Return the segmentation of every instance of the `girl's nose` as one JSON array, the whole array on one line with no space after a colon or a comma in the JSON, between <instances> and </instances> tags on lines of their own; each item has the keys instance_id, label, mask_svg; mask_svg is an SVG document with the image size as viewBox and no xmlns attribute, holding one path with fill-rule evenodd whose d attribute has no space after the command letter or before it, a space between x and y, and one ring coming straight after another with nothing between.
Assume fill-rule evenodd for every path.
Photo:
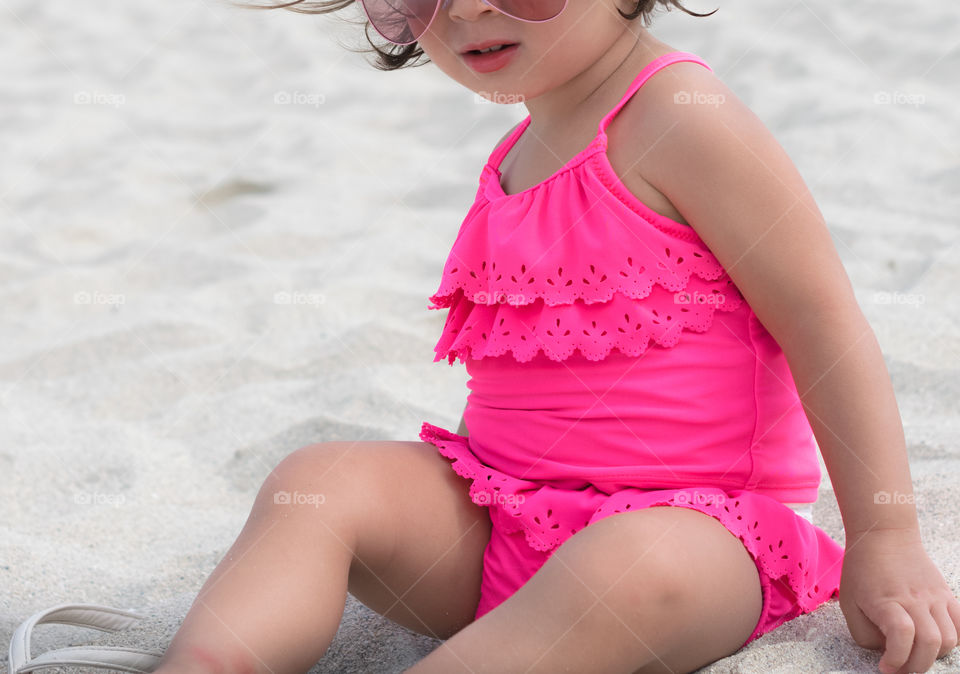
<instances>
[{"instance_id":1,"label":"girl's nose","mask_svg":"<svg viewBox=\"0 0 960 674\"><path fill-rule=\"evenodd\" d=\"M481 0L479 4L485 7L485 9L489 9L494 8L492 4L486 0ZM447 9L453 1L451 0L442 0L441 9Z\"/></svg>"}]
</instances>

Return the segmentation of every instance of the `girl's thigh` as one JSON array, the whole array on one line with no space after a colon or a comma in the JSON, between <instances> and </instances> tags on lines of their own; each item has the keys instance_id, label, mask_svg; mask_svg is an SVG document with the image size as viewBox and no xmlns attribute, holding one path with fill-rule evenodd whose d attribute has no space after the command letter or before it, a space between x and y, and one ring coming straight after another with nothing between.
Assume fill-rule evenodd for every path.
<instances>
[{"instance_id":1,"label":"girl's thigh","mask_svg":"<svg viewBox=\"0 0 960 674\"><path fill-rule=\"evenodd\" d=\"M435 446L426 442L382 441L377 442L325 442L303 448L287 459L299 463L288 473L312 476L320 490L325 488L337 498L350 500L354 505L350 508L354 531L354 553L348 581L348 591L369 608L416 632L445 640L473 621L480 596L484 551L490 538L491 524L487 509L469 498L469 481L457 475Z\"/></svg>"},{"instance_id":2,"label":"girl's thigh","mask_svg":"<svg viewBox=\"0 0 960 674\"><path fill-rule=\"evenodd\" d=\"M424 659L413 671L634 672L638 674L670 674L691 672L738 650L759 622L763 601L759 571L742 542L713 517L685 507L649 507L615 514L589 524L561 544L529 580L503 602L450 639Z\"/></svg>"}]
</instances>

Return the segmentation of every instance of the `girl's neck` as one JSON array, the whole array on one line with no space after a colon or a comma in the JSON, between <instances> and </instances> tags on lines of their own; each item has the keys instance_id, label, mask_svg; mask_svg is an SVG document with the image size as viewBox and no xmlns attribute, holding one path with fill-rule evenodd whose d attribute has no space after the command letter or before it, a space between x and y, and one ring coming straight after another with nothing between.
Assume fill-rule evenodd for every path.
<instances>
[{"instance_id":1,"label":"girl's neck","mask_svg":"<svg viewBox=\"0 0 960 674\"><path fill-rule=\"evenodd\" d=\"M530 133L541 138L568 135L571 129L579 126L578 120L591 119L598 114L603 114L614 106L641 68L659 55L674 50L654 37L646 30L641 28L639 34L627 29L603 56L578 75L549 91L524 103L531 118Z\"/></svg>"}]
</instances>

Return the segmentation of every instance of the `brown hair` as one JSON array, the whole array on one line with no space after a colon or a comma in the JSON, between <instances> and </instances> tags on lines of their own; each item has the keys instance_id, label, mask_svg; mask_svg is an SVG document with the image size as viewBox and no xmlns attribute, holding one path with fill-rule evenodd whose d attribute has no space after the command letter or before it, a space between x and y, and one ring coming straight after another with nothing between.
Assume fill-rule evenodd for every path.
<instances>
[{"instance_id":1,"label":"brown hair","mask_svg":"<svg viewBox=\"0 0 960 674\"><path fill-rule=\"evenodd\" d=\"M430 60L416 42L406 45L396 45L383 40L384 44L377 45L371 38L369 20L364 16L363 26L365 36L372 49L349 49L355 53L377 53L377 60L372 64L376 69L388 71L406 67L414 67L429 64ZM356 2L356 0L291 0L282 4L265 6L240 3L231 3L243 9L286 9L293 12L308 14L322 14L334 12L344 9ZM667 11L675 7L692 16L701 17L711 16L718 9L706 14L698 14L683 7L681 0L636 0L636 8L626 15L617 7L618 12L622 17L632 21L640 16L644 26L650 26L653 12L662 6Z\"/></svg>"}]
</instances>

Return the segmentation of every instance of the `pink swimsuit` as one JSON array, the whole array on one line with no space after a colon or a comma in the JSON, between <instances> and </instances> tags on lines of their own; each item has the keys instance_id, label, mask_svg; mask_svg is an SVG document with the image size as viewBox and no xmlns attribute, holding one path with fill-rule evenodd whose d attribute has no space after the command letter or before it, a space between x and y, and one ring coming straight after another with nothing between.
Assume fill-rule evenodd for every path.
<instances>
[{"instance_id":1,"label":"pink swimsuit","mask_svg":"<svg viewBox=\"0 0 960 674\"><path fill-rule=\"evenodd\" d=\"M504 194L498 165L530 123L529 115L492 154L482 171L475 201L459 229L430 308L450 308L434 360L463 361L470 376L465 420L469 437L423 422L420 438L436 445L458 474L471 480L470 497L490 513L493 529L485 554L478 618L514 594L565 540L593 522L619 512L661 505L693 508L713 516L742 541L757 565L765 598L761 618L747 642L838 595L843 547L787 505L816 501L821 476L814 437L802 407L784 354L694 229L652 211L626 189L607 161L605 129L617 112L652 74L674 62L691 61L710 67L693 53L673 52L656 59L639 73L618 104L601 120L596 138L548 179L520 193Z\"/></svg>"}]
</instances>

